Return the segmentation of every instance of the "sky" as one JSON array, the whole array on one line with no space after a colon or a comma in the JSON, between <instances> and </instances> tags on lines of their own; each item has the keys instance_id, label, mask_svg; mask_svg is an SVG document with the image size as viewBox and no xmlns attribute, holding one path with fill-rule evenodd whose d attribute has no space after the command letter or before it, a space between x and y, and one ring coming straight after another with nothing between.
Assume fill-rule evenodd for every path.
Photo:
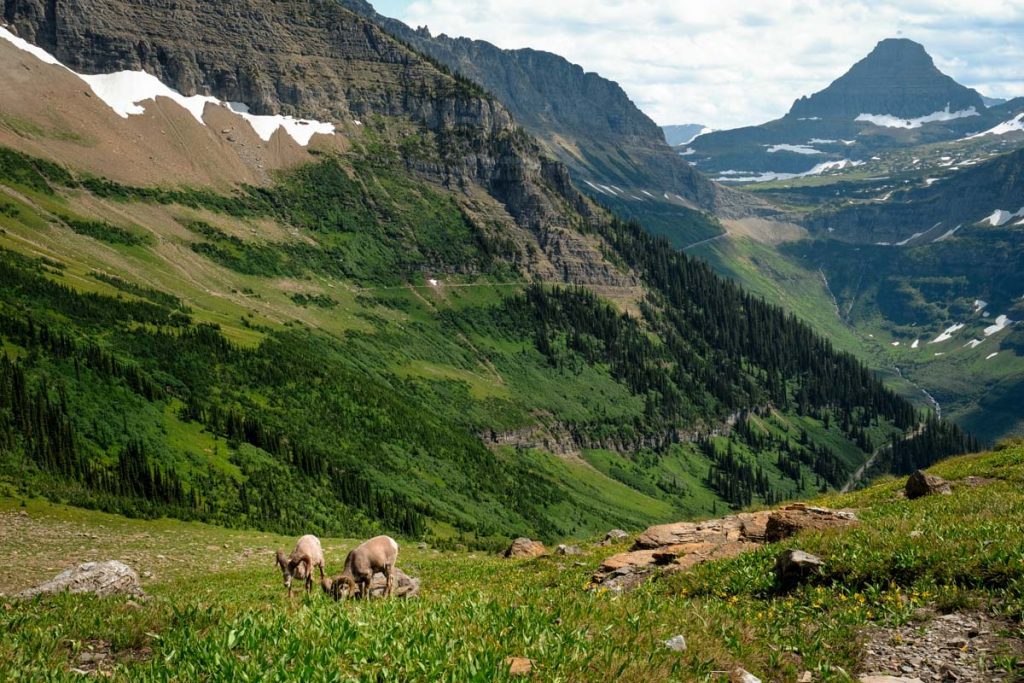
<instances>
[{"instance_id":1,"label":"sky","mask_svg":"<svg viewBox=\"0 0 1024 683\"><path fill-rule=\"evenodd\" d=\"M378 11L415 27L426 25L434 33L483 39L505 48L529 47L551 51L620 84L633 101L659 124L701 123L717 129L762 123L783 115L797 97L821 90L869 52L880 39L902 36L923 43L943 72L988 96L1008 98L1024 94L1024 0L521 0L378 0L374 4Z\"/></svg>"}]
</instances>

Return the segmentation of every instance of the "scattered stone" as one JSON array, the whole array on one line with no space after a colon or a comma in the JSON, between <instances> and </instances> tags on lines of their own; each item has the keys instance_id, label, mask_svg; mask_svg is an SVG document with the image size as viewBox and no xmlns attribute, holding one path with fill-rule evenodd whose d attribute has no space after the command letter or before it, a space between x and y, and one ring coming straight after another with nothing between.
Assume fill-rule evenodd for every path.
<instances>
[{"instance_id":1,"label":"scattered stone","mask_svg":"<svg viewBox=\"0 0 1024 683\"><path fill-rule=\"evenodd\" d=\"M909 534L910 538L919 538L923 536L923 531L919 530L914 530Z\"/></svg>"},{"instance_id":2,"label":"scattered stone","mask_svg":"<svg viewBox=\"0 0 1024 683\"><path fill-rule=\"evenodd\" d=\"M528 675L532 672L534 663L531 659L520 657L506 657L505 662L509 668L509 674L513 676L523 676Z\"/></svg>"},{"instance_id":3,"label":"scattered stone","mask_svg":"<svg viewBox=\"0 0 1024 683\"><path fill-rule=\"evenodd\" d=\"M825 563L818 557L800 550L792 549L784 552L778 556L775 566L775 572L778 583L784 587L792 587L804 581L813 576L820 575Z\"/></svg>"},{"instance_id":4,"label":"scattered stone","mask_svg":"<svg viewBox=\"0 0 1024 683\"><path fill-rule=\"evenodd\" d=\"M867 631L864 666L871 674L860 678L862 682L880 683L914 681L938 681L944 683L1008 683L1018 680L1000 667L1001 658L1008 660L1024 656L1024 643L1019 639L1007 636L1012 630L1010 623L996 619L984 611L943 615L925 622L919 621L890 628L872 628Z\"/></svg>"},{"instance_id":5,"label":"scattered stone","mask_svg":"<svg viewBox=\"0 0 1024 683\"><path fill-rule=\"evenodd\" d=\"M582 552L579 546L573 545L569 545L561 544L556 549L556 555L578 555Z\"/></svg>"},{"instance_id":6,"label":"scattered stone","mask_svg":"<svg viewBox=\"0 0 1024 683\"><path fill-rule=\"evenodd\" d=\"M145 595L141 587L138 574L130 566L118 561L108 561L106 562L89 562L63 572L51 580L31 589L19 593L14 597L24 599L42 595L68 592L73 594L90 593L102 597L120 594L127 594L141 597Z\"/></svg>"},{"instance_id":7,"label":"scattered stone","mask_svg":"<svg viewBox=\"0 0 1024 683\"><path fill-rule=\"evenodd\" d=\"M516 539L504 553L504 557L509 558L531 558L541 556L547 554L547 550L542 543L526 538L521 537Z\"/></svg>"},{"instance_id":8,"label":"scattered stone","mask_svg":"<svg viewBox=\"0 0 1024 683\"><path fill-rule=\"evenodd\" d=\"M749 672L742 668L736 668L731 674L730 679L731 683L762 683L761 680Z\"/></svg>"},{"instance_id":9,"label":"scattered stone","mask_svg":"<svg viewBox=\"0 0 1024 683\"><path fill-rule=\"evenodd\" d=\"M21 511L19 511L18 516L23 518L27 518L29 516L27 512L23 510Z\"/></svg>"},{"instance_id":10,"label":"scattered stone","mask_svg":"<svg viewBox=\"0 0 1024 683\"><path fill-rule=\"evenodd\" d=\"M417 549L421 550L425 550L429 547L427 543L425 542L421 542L417 544Z\"/></svg>"},{"instance_id":11,"label":"scattered stone","mask_svg":"<svg viewBox=\"0 0 1024 683\"><path fill-rule=\"evenodd\" d=\"M604 540L598 544L604 546L620 543L624 541L630 535L622 529L613 529L606 534Z\"/></svg>"},{"instance_id":12,"label":"scattered stone","mask_svg":"<svg viewBox=\"0 0 1024 683\"><path fill-rule=\"evenodd\" d=\"M419 596L420 584L420 579L409 576L399 568L395 568L393 577L394 583L392 597L403 598L412 598ZM370 595L373 597L383 597L386 586L386 576L382 573L376 573L371 580L370 589Z\"/></svg>"},{"instance_id":13,"label":"scattered stone","mask_svg":"<svg viewBox=\"0 0 1024 683\"><path fill-rule=\"evenodd\" d=\"M809 671L804 671L798 679L797 683L813 683L813 674Z\"/></svg>"},{"instance_id":14,"label":"scattered stone","mask_svg":"<svg viewBox=\"0 0 1024 683\"><path fill-rule=\"evenodd\" d=\"M148 571L144 571L141 575L143 579L152 579L154 575L153 574L152 572Z\"/></svg>"},{"instance_id":15,"label":"scattered stone","mask_svg":"<svg viewBox=\"0 0 1024 683\"><path fill-rule=\"evenodd\" d=\"M687 648L687 644L684 635L677 635L665 641L664 643L667 648L676 652L685 652Z\"/></svg>"},{"instance_id":16,"label":"scattered stone","mask_svg":"<svg viewBox=\"0 0 1024 683\"><path fill-rule=\"evenodd\" d=\"M924 683L920 678L911 678L897 677L885 675L879 676L862 676L859 680L860 683Z\"/></svg>"},{"instance_id":17,"label":"scattered stone","mask_svg":"<svg viewBox=\"0 0 1024 683\"><path fill-rule=\"evenodd\" d=\"M905 494L908 499L915 499L929 495L948 495L952 493L952 489L950 483L945 480L933 475L931 475L921 470L916 470L908 479L905 488Z\"/></svg>"}]
</instances>

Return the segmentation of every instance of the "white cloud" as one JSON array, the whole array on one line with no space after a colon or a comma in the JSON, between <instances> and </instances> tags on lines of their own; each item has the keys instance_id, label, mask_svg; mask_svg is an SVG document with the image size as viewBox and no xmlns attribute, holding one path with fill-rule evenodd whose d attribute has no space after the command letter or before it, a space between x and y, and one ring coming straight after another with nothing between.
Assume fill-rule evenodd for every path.
<instances>
[{"instance_id":1,"label":"white cloud","mask_svg":"<svg viewBox=\"0 0 1024 683\"><path fill-rule=\"evenodd\" d=\"M621 84L633 100L660 124L695 122L721 128L755 124L783 115L797 97L822 89L870 51L877 41L899 33L924 44L942 69L964 84L996 97L1024 96L1024 43L1018 39L1024 30L1024 3L1020 0L974 0L970 3L952 3L941 0L779 0L769 3L752 3L742 0L690 0L684 3L667 0L414 0L401 9L389 3L381 9L413 26L428 25L432 32L483 39L505 48L531 47L553 52Z\"/></svg>"}]
</instances>

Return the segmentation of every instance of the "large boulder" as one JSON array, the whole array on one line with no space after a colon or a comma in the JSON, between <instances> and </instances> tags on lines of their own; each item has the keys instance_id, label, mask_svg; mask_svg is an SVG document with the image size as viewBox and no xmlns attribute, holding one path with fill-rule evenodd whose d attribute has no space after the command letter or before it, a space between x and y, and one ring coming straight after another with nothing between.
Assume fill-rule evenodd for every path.
<instances>
[{"instance_id":1,"label":"large boulder","mask_svg":"<svg viewBox=\"0 0 1024 683\"><path fill-rule=\"evenodd\" d=\"M542 543L526 538L521 537L514 540L504 554L505 558L532 558L541 556L547 554L547 550Z\"/></svg>"},{"instance_id":2,"label":"large boulder","mask_svg":"<svg viewBox=\"0 0 1024 683\"><path fill-rule=\"evenodd\" d=\"M45 583L17 594L16 598L30 598L40 595L56 594L66 592L74 594L92 594L102 597L114 595L128 595L138 597L145 597L139 577L133 568L119 561L108 561L104 562L89 562L63 572Z\"/></svg>"},{"instance_id":3,"label":"large boulder","mask_svg":"<svg viewBox=\"0 0 1024 683\"><path fill-rule=\"evenodd\" d=\"M825 563L818 557L800 550L791 549L784 552L777 557L775 568L775 572L778 583L785 588L793 587L813 576L820 575Z\"/></svg>"},{"instance_id":4,"label":"large boulder","mask_svg":"<svg viewBox=\"0 0 1024 683\"><path fill-rule=\"evenodd\" d=\"M927 473L921 470L916 470L908 479L905 488L906 497L909 499L914 499L930 495L948 495L952 493L952 489L950 483L939 477Z\"/></svg>"},{"instance_id":5,"label":"large boulder","mask_svg":"<svg viewBox=\"0 0 1024 683\"><path fill-rule=\"evenodd\" d=\"M781 541L804 531L820 531L835 528L847 527L857 523L856 515L851 511L812 507L799 503L787 506L769 514L765 530L765 541L769 543Z\"/></svg>"}]
</instances>

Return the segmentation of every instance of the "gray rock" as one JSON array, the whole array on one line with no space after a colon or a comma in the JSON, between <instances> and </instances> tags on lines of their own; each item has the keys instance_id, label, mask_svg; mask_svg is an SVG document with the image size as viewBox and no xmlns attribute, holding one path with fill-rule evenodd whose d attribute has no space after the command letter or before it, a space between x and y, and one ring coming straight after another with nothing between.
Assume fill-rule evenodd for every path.
<instances>
[{"instance_id":1,"label":"gray rock","mask_svg":"<svg viewBox=\"0 0 1024 683\"><path fill-rule=\"evenodd\" d=\"M918 678L911 678L897 677L885 675L866 675L859 678L859 683L924 683Z\"/></svg>"},{"instance_id":2,"label":"gray rock","mask_svg":"<svg viewBox=\"0 0 1024 683\"><path fill-rule=\"evenodd\" d=\"M665 641L664 643L667 648L676 652L684 652L687 648L687 644L684 635L677 635Z\"/></svg>"},{"instance_id":3,"label":"gray rock","mask_svg":"<svg viewBox=\"0 0 1024 683\"><path fill-rule=\"evenodd\" d=\"M820 574L825 564L823 560L813 555L800 550L791 549L782 553L776 560L775 571L778 583L784 587L790 587L796 585L810 577Z\"/></svg>"},{"instance_id":4,"label":"gray rock","mask_svg":"<svg viewBox=\"0 0 1024 683\"><path fill-rule=\"evenodd\" d=\"M582 552L579 546L573 545L569 545L561 544L556 549L556 555L578 555Z\"/></svg>"},{"instance_id":5,"label":"gray rock","mask_svg":"<svg viewBox=\"0 0 1024 683\"><path fill-rule=\"evenodd\" d=\"M905 491L907 499L914 499L930 495L948 495L952 493L952 489L950 483L939 477L927 473L921 470L918 470L909 477L905 487Z\"/></svg>"},{"instance_id":6,"label":"gray rock","mask_svg":"<svg viewBox=\"0 0 1024 683\"><path fill-rule=\"evenodd\" d=\"M762 683L761 679L760 679L749 672L742 668L736 668L732 673L730 677L731 683Z\"/></svg>"},{"instance_id":7,"label":"gray rock","mask_svg":"<svg viewBox=\"0 0 1024 683\"><path fill-rule=\"evenodd\" d=\"M139 577L135 570L120 561L108 561L106 562L89 562L63 572L51 580L31 589L19 593L15 597L23 599L43 595L67 592L74 594L88 593L103 597L113 595L129 595L143 597L145 594L141 587Z\"/></svg>"}]
</instances>

